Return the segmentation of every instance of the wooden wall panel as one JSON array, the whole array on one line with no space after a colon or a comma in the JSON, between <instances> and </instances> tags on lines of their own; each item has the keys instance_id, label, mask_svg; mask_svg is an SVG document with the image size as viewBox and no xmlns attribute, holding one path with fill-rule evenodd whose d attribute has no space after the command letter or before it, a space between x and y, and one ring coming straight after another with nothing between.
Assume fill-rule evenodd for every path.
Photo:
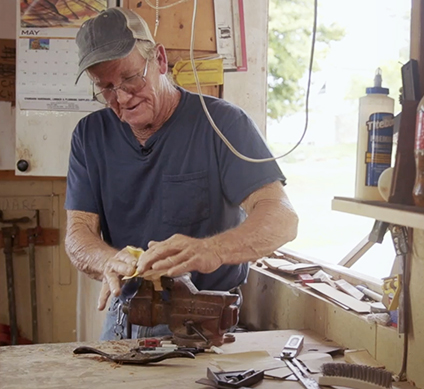
<instances>
[{"instance_id":1,"label":"wooden wall panel","mask_svg":"<svg viewBox=\"0 0 424 389\"><path fill-rule=\"evenodd\" d=\"M323 300L310 297L309 296L308 300L308 309L305 310L305 319L306 327L314 331L319 334L325 334L327 327L327 313L326 306L327 302Z\"/></svg>"},{"instance_id":2,"label":"wooden wall panel","mask_svg":"<svg viewBox=\"0 0 424 389\"><path fill-rule=\"evenodd\" d=\"M155 41L162 44L168 49L177 49L188 50L190 46L191 29L194 1L187 1L170 8L159 10L159 24ZM198 7L196 17L195 44L194 49L212 52L216 52L215 24L214 15L214 7L213 0L202 0L198 2ZM144 1L134 0L127 0L123 5L136 12L146 20L153 35L155 29L156 11ZM159 6L165 6L176 2L175 0L161 0ZM156 4L156 0L150 0L151 4Z\"/></svg>"},{"instance_id":3,"label":"wooden wall panel","mask_svg":"<svg viewBox=\"0 0 424 389\"><path fill-rule=\"evenodd\" d=\"M334 341L348 348L361 349L367 349L372 356L375 357L376 333L376 325L368 323L363 316L359 316L351 311L347 311L331 303L327 302L325 305L327 320L325 336Z\"/></svg>"},{"instance_id":4,"label":"wooden wall panel","mask_svg":"<svg viewBox=\"0 0 424 389\"><path fill-rule=\"evenodd\" d=\"M377 326L376 347L376 359L386 366L387 369L397 374L401 371L403 352L403 342L404 336L397 333L397 330L391 327Z\"/></svg>"},{"instance_id":5,"label":"wooden wall panel","mask_svg":"<svg viewBox=\"0 0 424 389\"><path fill-rule=\"evenodd\" d=\"M266 276L256 271L250 271L247 284L242 287L244 303L243 304L240 317L241 323L245 325L252 330L302 329L307 328L305 324L305 320L308 304L308 296L304 294L299 294L298 290L282 283L277 277Z\"/></svg>"},{"instance_id":6,"label":"wooden wall panel","mask_svg":"<svg viewBox=\"0 0 424 389\"><path fill-rule=\"evenodd\" d=\"M39 338L39 343L74 341L76 337L76 292L77 288L76 271L71 264L65 252L63 239L65 230L66 216L63 208L65 193L65 181L0 181L0 208L4 213L4 218L12 218L26 216L34 218L36 209L40 209L40 223L42 227L51 228L60 228L60 242L59 246L45 247L36 246L35 252L36 268ZM28 249L24 248L14 254L14 273L18 326L26 338L32 338L30 299ZM0 323L9 324L8 304L6 287L5 264L3 250L0 250ZM35 226L35 218L30 225L19 225L23 229Z\"/></svg>"},{"instance_id":7,"label":"wooden wall panel","mask_svg":"<svg viewBox=\"0 0 424 389\"><path fill-rule=\"evenodd\" d=\"M11 170L15 168L15 109L10 102L0 101L0 116L1 120L0 133L0 170L7 169Z\"/></svg>"},{"instance_id":8,"label":"wooden wall panel","mask_svg":"<svg viewBox=\"0 0 424 389\"><path fill-rule=\"evenodd\" d=\"M248 0L244 0L243 4L244 8L244 15L246 30L247 66L248 70L241 72L224 72L224 87L223 98L239 106L248 113L264 135L266 134L267 111L267 82L268 22L268 1Z\"/></svg>"}]
</instances>

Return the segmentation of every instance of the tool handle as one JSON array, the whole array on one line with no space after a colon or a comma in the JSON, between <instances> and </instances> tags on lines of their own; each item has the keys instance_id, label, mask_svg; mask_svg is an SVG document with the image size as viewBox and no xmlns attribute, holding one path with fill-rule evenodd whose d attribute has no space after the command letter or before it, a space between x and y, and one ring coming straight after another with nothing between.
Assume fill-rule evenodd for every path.
<instances>
[{"instance_id":1,"label":"tool handle","mask_svg":"<svg viewBox=\"0 0 424 389\"><path fill-rule=\"evenodd\" d=\"M100 355L108 359L111 359L111 355L102 351L91 347L86 346L82 346L77 348L72 352L75 354L95 354Z\"/></svg>"},{"instance_id":2,"label":"tool handle","mask_svg":"<svg viewBox=\"0 0 424 389\"><path fill-rule=\"evenodd\" d=\"M292 335L287 342L284 347L280 355L281 358L294 358L298 356L303 346L304 336L302 335Z\"/></svg>"}]
</instances>

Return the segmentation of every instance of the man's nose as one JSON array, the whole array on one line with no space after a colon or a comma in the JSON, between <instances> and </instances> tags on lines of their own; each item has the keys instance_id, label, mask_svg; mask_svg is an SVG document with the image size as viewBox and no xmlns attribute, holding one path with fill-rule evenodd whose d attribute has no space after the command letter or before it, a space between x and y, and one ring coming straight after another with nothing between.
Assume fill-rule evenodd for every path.
<instances>
[{"instance_id":1,"label":"man's nose","mask_svg":"<svg viewBox=\"0 0 424 389\"><path fill-rule=\"evenodd\" d=\"M130 100L132 96L132 94L124 91L125 90L119 89L117 89L116 92L116 98L119 103L120 104L124 104Z\"/></svg>"}]
</instances>

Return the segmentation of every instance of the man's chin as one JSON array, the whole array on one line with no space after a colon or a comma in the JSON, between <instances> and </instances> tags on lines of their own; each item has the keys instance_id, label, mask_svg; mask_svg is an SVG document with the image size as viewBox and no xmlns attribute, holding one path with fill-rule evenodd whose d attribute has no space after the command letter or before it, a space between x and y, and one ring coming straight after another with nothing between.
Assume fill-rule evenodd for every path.
<instances>
[{"instance_id":1,"label":"man's chin","mask_svg":"<svg viewBox=\"0 0 424 389\"><path fill-rule=\"evenodd\" d=\"M138 116L132 115L126 115L123 111L119 112L119 113L115 111L117 115L121 122L128 124L132 129L136 129L145 128L149 126L150 122L150 120L142 120L141 115L136 115Z\"/></svg>"},{"instance_id":2,"label":"man's chin","mask_svg":"<svg viewBox=\"0 0 424 389\"><path fill-rule=\"evenodd\" d=\"M151 126L150 122L145 122L121 119L121 121L127 124L131 127L132 130L146 130L151 127Z\"/></svg>"}]
</instances>

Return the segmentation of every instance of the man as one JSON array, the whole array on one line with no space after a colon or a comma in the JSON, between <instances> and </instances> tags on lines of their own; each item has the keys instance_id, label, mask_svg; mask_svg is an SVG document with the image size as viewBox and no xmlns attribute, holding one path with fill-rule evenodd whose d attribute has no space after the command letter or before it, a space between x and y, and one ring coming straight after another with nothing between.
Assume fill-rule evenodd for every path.
<instances>
[{"instance_id":1,"label":"man","mask_svg":"<svg viewBox=\"0 0 424 389\"><path fill-rule=\"evenodd\" d=\"M164 46L155 43L145 21L129 10L112 8L83 24L77 36L80 61L78 78L85 70L94 83L97 99L109 107L93 113L82 119L74 131L71 148L66 205L68 219L66 245L69 256L76 268L103 282L98 308L104 310L110 293L114 295L101 339L113 339L113 326L120 321L118 297L121 293L121 276L131 276L136 269L140 274L152 269L165 272L169 277L191 272L193 282L199 290L230 290L245 282L248 270L248 262L273 252L278 247L295 238L297 231L297 217L283 189L284 177L275 162L257 163L247 162L235 156L214 132L201 106L198 96L175 86L167 79L168 65ZM223 100L205 96L207 107L216 124L238 151L252 158L266 158L271 156L254 123L242 110ZM163 334L164 326L149 330L137 329L136 336L158 336ZM144 248L145 253L137 260L124 249L128 245Z\"/></svg>"}]
</instances>

